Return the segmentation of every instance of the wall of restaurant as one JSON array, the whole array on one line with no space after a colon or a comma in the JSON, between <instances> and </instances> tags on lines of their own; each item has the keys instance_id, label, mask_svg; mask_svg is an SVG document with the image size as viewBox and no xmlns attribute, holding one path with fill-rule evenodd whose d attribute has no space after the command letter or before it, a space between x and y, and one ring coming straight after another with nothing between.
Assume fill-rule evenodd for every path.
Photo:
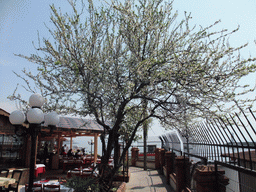
<instances>
[{"instance_id":1,"label":"wall of restaurant","mask_svg":"<svg viewBox=\"0 0 256 192\"><path fill-rule=\"evenodd\" d=\"M15 127L12 125L11 124L9 120L9 117L8 117L1 115L0 116L0 134L9 135L14 135L15 133Z\"/></svg>"},{"instance_id":2,"label":"wall of restaurant","mask_svg":"<svg viewBox=\"0 0 256 192\"><path fill-rule=\"evenodd\" d=\"M22 149L24 142L24 137L17 136L15 133L15 128L9 121L9 117L2 115L0 115L0 167L7 167L22 166L22 162L23 164L22 158L24 150Z\"/></svg>"}]
</instances>

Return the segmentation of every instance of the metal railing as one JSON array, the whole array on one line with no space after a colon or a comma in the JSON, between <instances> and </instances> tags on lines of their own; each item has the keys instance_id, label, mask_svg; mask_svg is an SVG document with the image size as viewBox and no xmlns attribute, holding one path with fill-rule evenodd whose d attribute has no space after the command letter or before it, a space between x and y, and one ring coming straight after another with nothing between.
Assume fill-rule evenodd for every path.
<instances>
[{"instance_id":1,"label":"metal railing","mask_svg":"<svg viewBox=\"0 0 256 192\"><path fill-rule=\"evenodd\" d=\"M160 137L163 146L167 150L175 152L178 155L183 155L193 159L194 164L200 163L207 164L211 163L219 167L237 172L238 176L237 180L240 191L245 191L243 189L245 184L244 180L256 179L256 117L250 108L247 114L241 110L241 113L232 115L223 116L222 118L218 118L208 119L203 122L201 122L189 127L185 130L179 132L182 142L169 134ZM248 188L256 188L256 182L252 182ZM246 173L246 176L242 175Z\"/></svg>"}]
</instances>

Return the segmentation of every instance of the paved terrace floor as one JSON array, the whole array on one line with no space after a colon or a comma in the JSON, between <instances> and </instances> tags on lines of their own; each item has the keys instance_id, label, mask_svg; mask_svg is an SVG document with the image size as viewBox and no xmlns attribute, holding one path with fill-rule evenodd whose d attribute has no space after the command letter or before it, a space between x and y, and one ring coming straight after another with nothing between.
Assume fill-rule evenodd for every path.
<instances>
[{"instance_id":1,"label":"paved terrace floor","mask_svg":"<svg viewBox=\"0 0 256 192\"><path fill-rule=\"evenodd\" d=\"M129 167L130 175L130 179L129 181L126 185L126 192L174 192L169 185L166 184L166 178L162 175L156 170L149 169L145 172L143 168L135 167ZM46 174L39 175L37 179L35 180L39 180L44 178L47 176L57 176L65 178L66 177L66 173L62 173L62 169L59 170L48 170L47 169ZM20 188L23 186L21 185L18 187Z\"/></svg>"},{"instance_id":2,"label":"paved terrace floor","mask_svg":"<svg viewBox=\"0 0 256 192\"><path fill-rule=\"evenodd\" d=\"M146 172L143 168L135 167L130 167L129 170L131 174L130 179L126 186L126 191L129 192L174 192L174 191L170 186L166 184L166 178L162 175L160 175L158 171L149 169Z\"/></svg>"}]
</instances>

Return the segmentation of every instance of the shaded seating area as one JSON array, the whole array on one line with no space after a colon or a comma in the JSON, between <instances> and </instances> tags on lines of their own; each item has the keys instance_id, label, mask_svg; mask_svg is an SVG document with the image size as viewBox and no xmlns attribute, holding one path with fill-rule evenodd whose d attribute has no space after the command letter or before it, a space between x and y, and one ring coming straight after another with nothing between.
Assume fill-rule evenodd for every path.
<instances>
[{"instance_id":1,"label":"shaded seating area","mask_svg":"<svg viewBox=\"0 0 256 192\"><path fill-rule=\"evenodd\" d=\"M101 161L100 157L95 160L94 157L95 156L87 155L86 156L82 156L78 158L72 157L61 157L60 160L60 164L63 170L63 174L64 173L69 169L80 168L80 167L85 168L89 168L95 166L97 164L101 163ZM111 164L113 163L113 159L112 157L109 161L109 164Z\"/></svg>"},{"instance_id":2,"label":"shaded seating area","mask_svg":"<svg viewBox=\"0 0 256 192\"><path fill-rule=\"evenodd\" d=\"M87 168L100 162L98 158L98 138L103 131L103 128L93 120L87 119L68 117L60 117L59 123L55 128L51 129L42 124L41 130L38 135L37 140L36 153L35 157L36 161L35 174L34 181L36 182L43 178L46 180L46 175L53 175L50 173L58 173L58 177L64 178L61 180L66 180L67 176L67 171L82 167L83 168ZM3 157L7 159L2 159L0 162L0 167L7 168L0 173L2 177L12 177L16 177L10 181L4 190L7 191L13 190L18 192L18 188L23 187L23 191L25 191L25 185L28 183L29 173L28 169L30 160L31 148L31 140L26 131L27 128L25 124L16 129L9 121L9 117L10 113L0 109L0 120L4 126L0 127L1 136L4 143L6 143L0 152L2 154L6 153L10 149L15 147L8 142L14 136L20 142L15 154L17 153L16 158L19 160L17 165L11 164L6 167L6 161L11 157ZM77 158L67 158L61 154L61 147L65 138L70 138L70 144L69 148L72 148L72 141L74 137L91 137L94 144L94 152L93 156L80 156ZM53 145L49 146L49 151L50 155L46 157L41 153L43 148L42 149L44 143L50 143ZM24 174L17 175L19 171L14 171L17 169L26 170ZM88 171L82 171L82 175L88 175ZM10 168L14 172L12 173L8 172ZM62 185L61 191L65 190ZM8 129L8 133L4 131ZM16 135L17 132L20 135ZM66 173L63 175L63 171ZM14 181L16 183L10 183Z\"/></svg>"},{"instance_id":3,"label":"shaded seating area","mask_svg":"<svg viewBox=\"0 0 256 192\"><path fill-rule=\"evenodd\" d=\"M38 146L36 146L37 150L36 155L37 164L44 164L47 168L54 169L59 169L59 155L61 155L61 147L65 138L70 138L70 148L72 148L72 142L73 138L78 137L92 137L94 145L94 158L92 159L97 159L98 138L103 131L103 127L99 125L96 121L89 119L66 117L61 116L59 123L55 128L49 129L46 125L42 125L40 133L38 135L37 142ZM28 125L24 124L18 128L12 125L9 120L10 113L0 108L0 138L4 144L0 148L0 168L28 168L29 166L31 141L26 132ZM53 145L48 146L49 151L47 157L43 152L44 148L43 144L50 143Z\"/></svg>"},{"instance_id":4,"label":"shaded seating area","mask_svg":"<svg viewBox=\"0 0 256 192\"><path fill-rule=\"evenodd\" d=\"M60 121L54 130L49 130L43 127L42 130L43 134L38 140L43 142L53 141L54 139L56 148L53 155L50 156L46 166L52 169L57 169L61 168L65 170L69 167L80 166L78 165L83 164L89 165L93 163L95 164L97 163L98 149L98 138L103 131L103 128L94 121L89 119L76 118L66 117L60 117ZM65 154L63 155L61 152L61 146L63 146L63 142L66 138L70 138L70 143L69 148L72 149L72 140L76 137L93 137L94 148L94 152L93 156L89 158L81 155L69 157ZM39 157L39 162L42 163L42 151ZM42 145L41 148L42 150Z\"/></svg>"}]
</instances>

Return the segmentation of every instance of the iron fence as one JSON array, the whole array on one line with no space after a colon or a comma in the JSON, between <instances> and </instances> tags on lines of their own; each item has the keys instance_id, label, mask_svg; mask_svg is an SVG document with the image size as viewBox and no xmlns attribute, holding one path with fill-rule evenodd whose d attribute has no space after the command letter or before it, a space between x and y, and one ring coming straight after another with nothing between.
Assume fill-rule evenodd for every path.
<instances>
[{"instance_id":1,"label":"iron fence","mask_svg":"<svg viewBox=\"0 0 256 192\"><path fill-rule=\"evenodd\" d=\"M129 157L128 150L125 155L125 157L122 162L122 169L121 167L123 175L123 179L124 183L126 180L124 179L128 178L129 172ZM120 154L122 154L126 144L124 140L123 142L121 142L119 143L120 147Z\"/></svg>"},{"instance_id":2,"label":"iron fence","mask_svg":"<svg viewBox=\"0 0 256 192\"><path fill-rule=\"evenodd\" d=\"M185 130L166 134L161 136L162 145L166 150L175 152L178 155L183 155L188 157L193 160L193 165L191 169L191 177L192 179L193 172L198 164L212 164L225 170L231 175L238 175L235 177L230 176L230 183L227 187L227 191L234 191L238 192L249 191L256 191L256 125L255 127L256 117L250 108L247 114L242 109L239 114L229 115L217 118L208 119L203 122L201 122L189 127Z\"/></svg>"}]
</instances>

